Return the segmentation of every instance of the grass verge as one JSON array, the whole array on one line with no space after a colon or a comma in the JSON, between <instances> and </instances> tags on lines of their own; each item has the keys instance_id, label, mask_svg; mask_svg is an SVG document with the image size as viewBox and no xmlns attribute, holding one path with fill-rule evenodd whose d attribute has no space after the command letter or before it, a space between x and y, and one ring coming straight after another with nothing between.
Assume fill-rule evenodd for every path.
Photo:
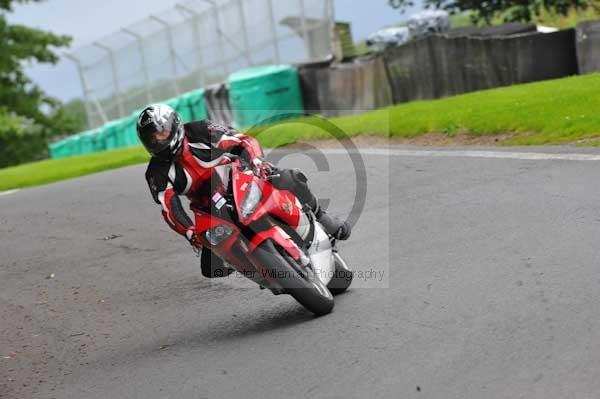
<instances>
[{"instance_id":1,"label":"grass verge","mask_svg":"<svg viewBox=\"0 0 600 399\"><path fill-rule=\"evenodd\" d=\"M368 135L409 138L429 133L440 133L452 137L458 134L478 136L510 133L510 139L502 141L501 145L529 145L562 144L584 142L594 145L600 137L600 115L597 111L600 101L600 73L488 90L435 100L411 102L361 114L330 119L349 136ZM275 147L292 143L299 140L332 139L331 135L323 129L324 122L313 120L301 119L259 129L255 132L264 146Z\"/></svg>"},{"instance_id":2,"label":"grass verge","mask_svg":"<svg viewBox=\"0 0 600 399\"><path fill-rule=\"evenodd\" d=\"M145 150L140 146L67 158L46 160L0 169L0 191L39 185L90 174L148 161L149 157Z\"/></svg>"},{"instance_id":3,"label":"grass verge","mask_svg":"<svg viewBox=\"0 0 600 399\"><path fill-rule=\"evenodd\" d=\"M600 103L600 74L587 75L481 91L437 100L413 102L355 115L330 119L334 124L350 137L360 135L373 135L385 137L414 137L429 133L438 133L453 137L459 134L477 136L510 134L510 138L501 142L501 145L534 145L575 143L579 145L600 146L600 114L597 110ZM49 160L0 169L0 191L43 184L148 161L148 156L141 147L123 149L69 158ZM326 128L326 122L318 118L302 118L250 131L266 147L277 147L295 142L333 138Z\"/></svg>"}]
</instances>

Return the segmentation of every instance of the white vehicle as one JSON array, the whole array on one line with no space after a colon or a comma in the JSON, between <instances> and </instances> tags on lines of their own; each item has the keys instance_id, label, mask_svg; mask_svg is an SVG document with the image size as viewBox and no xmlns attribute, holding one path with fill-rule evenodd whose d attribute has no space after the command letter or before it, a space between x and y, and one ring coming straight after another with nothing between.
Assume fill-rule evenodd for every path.
<instances>
[{"instance_id":1,"label":"white vehicle","mask_svg":"<svg viewBox=\"0 0 600 399\"><path fill-rule=\"evenodd\" d=\"M408 19L407 26L410 33L411 37L415 39L425 37L435 33L442 33L448 31L450 26L448 12L441 10L427 10L413 15Z\"/></svg>"},{"instance_id":2,"label":"white vehicle","mask_svg":"<svg viewBox=\"0 0 600 399\"><path fill-rule=\"evenodd\" d=\"M394 27L392 28L388 28L377 31L369 35L366 42L371 49L377 51L382 51L388 48L399 46L409 41L411 37L408 27Z\"/></svg>"}]
</instances>

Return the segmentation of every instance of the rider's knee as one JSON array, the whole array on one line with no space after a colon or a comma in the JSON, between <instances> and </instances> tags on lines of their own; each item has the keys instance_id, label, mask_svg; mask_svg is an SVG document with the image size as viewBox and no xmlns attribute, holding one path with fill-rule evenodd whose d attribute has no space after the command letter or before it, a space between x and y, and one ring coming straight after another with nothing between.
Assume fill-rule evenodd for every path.
<instances>
[{"instance_id":1,"label":"rider's knee","mask_svg":"<svg viewBox=\"0 0 600 399\"><path fill-rule=\"evenodd\" d=\"M300 186L306 185L307 181L307 178L301 170L297 169L281 169L278 174L279 174L278 178L273 180L273 182L277 188L287 190L292 190Z\"/></svg>"},{"instance_id":2,"label":"rider's knee","mask_svg":"<svg viewBox=\"0 0 600 399\"><path fill-rule=\"evenodd\" d=\"M306 184L308 180L305 174L299 169L291 169L290 172L291 176L295 183Z\"/></svg>"}]
</instances>

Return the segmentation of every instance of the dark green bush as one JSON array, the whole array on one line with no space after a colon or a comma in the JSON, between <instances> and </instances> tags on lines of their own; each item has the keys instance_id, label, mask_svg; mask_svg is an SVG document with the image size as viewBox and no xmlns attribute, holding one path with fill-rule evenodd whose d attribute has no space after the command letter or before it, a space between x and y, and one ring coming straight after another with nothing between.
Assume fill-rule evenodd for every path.
<instances>
[{"instance_id":1,"label":"dark green bush","mask_svg":"<svg viewBox=\"0 0 600 399\"><path fill-rule=\"evenodd\" d=\"M41 132L32 130L27 130L23 126L25 125L22 119L12 116L4 114L0 111L0 168L15 165L26 162L38 160L47 157L47 142L46 135Z\"/></svg>"}]
</instances>

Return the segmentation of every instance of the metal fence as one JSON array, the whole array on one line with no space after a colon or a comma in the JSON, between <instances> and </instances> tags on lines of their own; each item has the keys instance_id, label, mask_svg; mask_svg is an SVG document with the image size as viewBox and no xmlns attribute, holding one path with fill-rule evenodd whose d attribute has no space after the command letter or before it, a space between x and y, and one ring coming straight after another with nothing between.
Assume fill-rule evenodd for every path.
<instances>
[{"instance_id":1,"label":"metal fence","mask_svg":"<svg viewBox=\"0 0 600 399\"><path fill-rule=\"evenodd\" d=\"M82 86L89 128L95 128L110 120L127 116L149 103L167 99L189 91L224 81L231 72L252 66L274 63L300 63L326 59L331 53L330 37L334 22L333 0L195 0L177 4L174 8L146 18L65 56L78 66Z\"/></svg>"}]
</instances>

